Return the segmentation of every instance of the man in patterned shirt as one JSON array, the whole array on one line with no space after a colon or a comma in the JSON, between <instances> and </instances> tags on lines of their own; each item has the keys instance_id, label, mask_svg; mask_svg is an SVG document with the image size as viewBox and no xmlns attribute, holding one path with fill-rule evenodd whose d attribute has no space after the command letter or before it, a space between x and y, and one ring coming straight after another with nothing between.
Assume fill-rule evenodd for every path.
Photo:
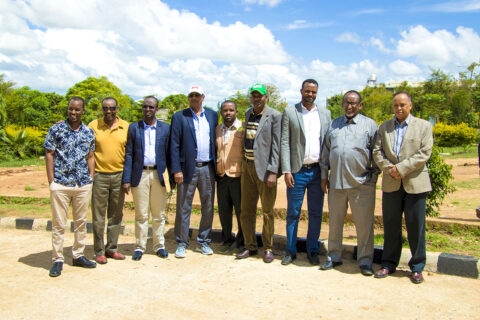
<instances>
[{"instance_id":1,"label":"man in patterned shirt","mask_svg":"<svg viewBox=\"0 0 480 320\"><path fill-rule=\"evenodd\" d=\"M73 97L69 100L67 112L68 116L66 121L54 125L49 129L45 139L44 146L46 153L46 168L49 187L52 212L52 240L53 252L52 256L53 264L49 275L54 278L61 274L64 259L63 252L64 235L68 212L69 204L72 203L75 237L74 244L72 248L73 266L88 268L96 268L96 263L87 259L84 255L88 206L91 195L95 163L94 159L95 139L93 131L81 122L81 118L85 111L84 100L79 97Z\"/></svg>"}]
</instances>

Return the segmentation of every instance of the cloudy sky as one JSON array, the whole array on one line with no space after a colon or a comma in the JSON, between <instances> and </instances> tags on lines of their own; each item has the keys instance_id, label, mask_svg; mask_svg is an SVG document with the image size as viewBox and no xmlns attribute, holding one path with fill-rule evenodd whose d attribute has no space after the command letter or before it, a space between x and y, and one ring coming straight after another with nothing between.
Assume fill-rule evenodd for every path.
<instances>
[{"instance_id":1,"label":"cloudy sky","mask_svg":"<svg viewBox=\"0 0 480 320\"><path fill-rule=\"evenodd\" d=\"M75 83L89 76L106 76L125 92L135 98L154 93L161 99L170 94L186 93L188 86L195 84L203 86L206 93L206 105L213 106L238 91L245 92L250 85L256 82L275 84L279 88L281 96L291 103L298 101L301 82L306 78L314 78L320 83L318 103L325 104L325 98L348 89L363 89L370 74L375 74L379 82L425 80L434 67L454 75L475 61L480 61L480 0L439 1L423 0L386 1L268 0L138 0L38 0L18 1L0 0L0 71L9 80L43 91L53 91L62 94Z\"/></svg>"}]
</instances>

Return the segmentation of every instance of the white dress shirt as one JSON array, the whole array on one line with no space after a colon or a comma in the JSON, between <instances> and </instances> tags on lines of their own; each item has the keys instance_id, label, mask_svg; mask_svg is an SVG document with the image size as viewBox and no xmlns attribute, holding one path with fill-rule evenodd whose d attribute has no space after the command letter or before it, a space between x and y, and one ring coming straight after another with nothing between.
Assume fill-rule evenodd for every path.
<instances>
[{"instance_id":1,"label":"white dress shirt","mask_svg":"<svg viewBox=\"0 0 480 320\"><path fill-rule=\"evenodd\" d=\"M304 124L305 132L305 154L303 164L307 164L318 163L319 161L321 146L320 135L321 137L321 124L317 106L315 105L310 111L302 105L302 116Z\"/></svg>"},{"instance_id":2,"label":"white dress shirt","mask_svg":"<svg viewBox=\"0 0 480 320\"><path fill-rule=\"evenodd\" d=\"M144 166L152 166L156 165L155 138L156 140L156 129L157 121L156 119L154 125L151 126L147 125L144 121L144 138L145 142L144 147L145 145L144 156Z\"/></svg>"}]
</instances>

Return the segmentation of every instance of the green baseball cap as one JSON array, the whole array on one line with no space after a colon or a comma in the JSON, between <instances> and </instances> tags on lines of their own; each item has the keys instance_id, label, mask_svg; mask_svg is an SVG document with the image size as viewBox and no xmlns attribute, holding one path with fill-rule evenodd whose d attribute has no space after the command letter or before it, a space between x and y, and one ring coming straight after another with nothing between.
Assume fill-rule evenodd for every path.
<instances>
[{"instance_id":1,"label":"green baseball cap","mask_svg":"<svg viewBox=\"0 0 480 320\"><path fill-rule=\"evenodd\" d=\"M266 93L266 88L263 84L257 83L253 85L252 85L249 91L250 95L253 91L256 91L263 95L267 94Z\"/></svg>"}]
</instances>

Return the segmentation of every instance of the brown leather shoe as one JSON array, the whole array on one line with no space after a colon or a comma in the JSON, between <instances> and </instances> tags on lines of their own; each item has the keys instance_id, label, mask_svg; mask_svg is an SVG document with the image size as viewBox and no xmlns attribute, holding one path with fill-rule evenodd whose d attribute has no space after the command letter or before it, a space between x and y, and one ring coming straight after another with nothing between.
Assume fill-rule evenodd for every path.
<instances>
[{"instance_id":1,"label":"brown leather shoe","mask_svg":"<svg viewBox=\"0 0 480 320\"><path fill-rule=\"evenodd\" d=\"M122 254L118 252L106 252L106 256L110 258L112 258L116 260L124 260L125 258L126 257Z\"/></svg>"},{"instance_id":2,"label":"brown leather shoe","mask_svg":"<svg viewBox=\"0 0 480 320\"><path fill-rule=\"evenodd\" d=\"M104 255L97 255L95 259L95 261L99 264L106 264L108 261L106 256Z\"/></svg>"},{"instance_id":3,"label":"brown leather shoe","mask_svg":"<svg viewBox=\"0 0 480 320\"><path fill-rule=\"evenodd\" d=\"M264 252L263 261L266 263L270 263L274 260L274 256L272 251L271 250L267 250Z\"/></svg>"},{"instance_id":4,"label":"brown leather shoe","mask_svg":"<svg viewBox=\"0 0 480 320\"><path fill-rule=\"evenodd\" d=\"M374 276L376 278L384 278L393 273L395 272L383 267L377 271Z\"/></svg>"},{"instance_id":5,"label":"brown leather shoe","mask_svg":"<svg viewBox=\"0 0 480 320\"><path fill-rule=\"evenodd\" d=\"M239 259L244 259L257 254L258 253L257 250L252 250L244 249L244 250L236 255L236 258Z\"/></svg>"},{"instance_id":6,"label":"brown leather shoe","mask_svg":"<svg viewBox=\"0 0 480 320\"><path fill-rule=\"evenodd\" d=\"M412 272L411 276L410 277L411 282L415 284L419 284L423 282L424 280L424 279L421 272Z\"/></svg>"}]
</instances>

